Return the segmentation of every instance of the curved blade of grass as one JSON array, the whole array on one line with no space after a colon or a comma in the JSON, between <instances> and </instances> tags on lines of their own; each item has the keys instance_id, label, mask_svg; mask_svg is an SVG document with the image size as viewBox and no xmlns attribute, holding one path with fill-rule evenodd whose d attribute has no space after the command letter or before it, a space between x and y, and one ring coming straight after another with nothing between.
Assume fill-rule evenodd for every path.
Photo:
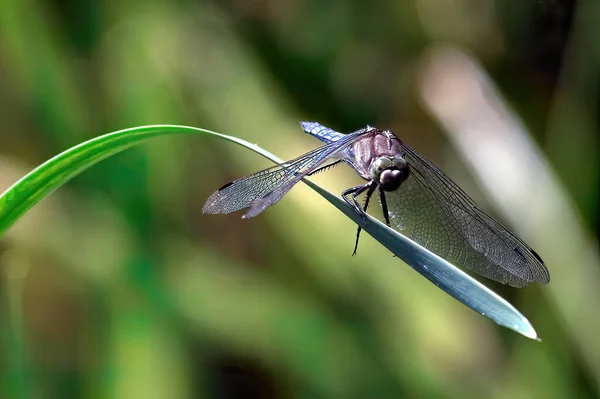
<instances>
[{"instance_id":1,"label":"curved blade of grass","mask_svg":"<svg viewBox=\"0 0 600 399\"><path fill-rule=\"evenodd\" d=\"M32 207L48 195L75 176L101 160L153 137L175 134L201 134L219 138L239 144L277 163L283 161L257 146L240 139L203 129L176 125L151 125L121 130L92 139L69 149L47 161L29 173L4 192L0 197L0 236ZM360 217L339 197L325 190L312 182L305 180L307 184L361 227L383 245L418 272L447 293L462 303L499 324L532 339L537 339L537 334L527 319L509 303L480 283L453 265L373 218L368 216L367 223Z\"/></svg>"}]
</instances>

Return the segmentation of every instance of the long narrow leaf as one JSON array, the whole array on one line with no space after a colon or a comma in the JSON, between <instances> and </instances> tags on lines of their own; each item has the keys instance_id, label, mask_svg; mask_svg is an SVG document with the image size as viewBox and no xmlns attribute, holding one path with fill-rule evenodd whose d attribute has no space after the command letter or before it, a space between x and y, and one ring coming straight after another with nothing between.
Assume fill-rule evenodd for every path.
<instances>
[{"instance_id":1,"label":"long narrow leaf","mask_svg":"<svg viewBox=\"0 0 600 399\"><path fill-rule=\"evenodd\" d=\"M75 176L101 160L153 137L175 134L202 134L234 142L264 156L274 162L283 162L275 156L255 145L240 139L203 129L176 125L151 125L121 130L92 139L69 149L47 161L29 173L4 192L0 197L0 236L32 207L55 190ZM369 216L366 223L341 198L306 180L307 184L331 203L397 256L440 288L462 303L499 324L530 338L537 339L537 334L527 319L510 304L483 285L453 265L373 218Z\"/></svg>"}]
</instances>

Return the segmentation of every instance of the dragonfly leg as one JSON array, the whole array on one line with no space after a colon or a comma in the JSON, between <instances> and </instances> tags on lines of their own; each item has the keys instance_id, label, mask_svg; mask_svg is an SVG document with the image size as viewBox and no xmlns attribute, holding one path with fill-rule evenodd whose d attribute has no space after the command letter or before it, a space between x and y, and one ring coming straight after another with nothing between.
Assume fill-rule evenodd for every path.
<instances>
[{"instance_id":1,"label":"dragonfly leg","mask_svg":"<svg viewBox=\"0 0 600 399\"><path fill-rule=\"evenodd\" d=\"M388 227L391 227L389 217L389 213L387 205L387 201L385 196L385 192L380 186L379 190L382 210L385 222ZM397 255L393 255L394 258Z\"/></svg>"},{"instance_id":2,"label":"dragonfly leg","mask_svg":"<svg viewBox=\"0 0 600 399\"><path fill-rule=\"evenodd\" d=\"M366 213L369 203L371 197L377 186L374 183L368 190L366 194L366 197L363 209L361 210ZM352 256L356 255L360 234L362 229L361 226L358 226L357 230L355 246L353 251Z\"/></svg>"},{"instance_id":3,"label":"dragonfly leg","mask_svg":"<svg viewBox=\"0 0 600 399\"><path fill-rule=\"evenodd\" d=\"M382 210L386 225L391 228L390 224L388 206L387 208L387 203L385 195L385 192L380 186L379 191L381 202Z\"/></svg>"},{"instance_id":4,"label":"dragonfly leg","mask_svg":"<svg viewBox=\"0 0 600 399\"><path fill-rule=\"evenodd\" d=\"M320 172L328 169L339 164L339 163L343 162L343 160L339 160L321 167L315 170L308 174L308 176L312 176Z\"/></svg>"},{"instance_id":5,"label":"dragonfly leg","mask_svg":"<svg viewBox=\"0 0 600 399\"><path fill-rule=\"evenodd\" d=\"M361 209L361 205L357 202L357 196L366 190L375 185L375 181L370 181L363 185L350 188L342 192L342 198L366 221L366 216L365 212Z\"/></svg>"}]
</instances>

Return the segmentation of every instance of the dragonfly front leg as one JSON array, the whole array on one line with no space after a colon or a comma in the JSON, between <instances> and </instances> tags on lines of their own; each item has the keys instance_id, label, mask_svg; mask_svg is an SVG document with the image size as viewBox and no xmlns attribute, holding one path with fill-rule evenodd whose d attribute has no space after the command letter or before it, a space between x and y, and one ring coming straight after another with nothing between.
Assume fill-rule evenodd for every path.
<instances>
[{"instance_id":1,"label":"dragonfly front leg","mask_svg":"<svg viewBox=\"0 0 600 399\"><path fill-rule=\"evenodd\" d=\"M365 222L367 221L365 212L361 209L361 205L357 202L357 196L366 190L376 185L374 181L370 181L363 185L350 188L342 192L342 198L362 217Z\"/></svg>"},{"instance_id":2,"label":"dragonfly front leg","mask_svg":"<svg viewBox=\"0 0 600 399\"><path fill-rule=\"evenodd\" d=\"M377 186L374 183L368 190L366 196L364 206L362 209L365 215L368 208L370 199ZM356 255L360 234L362 229L361 226L358 226L357 231L355 245L352 255L352 256Z\"/></svg>"}]
</instances>

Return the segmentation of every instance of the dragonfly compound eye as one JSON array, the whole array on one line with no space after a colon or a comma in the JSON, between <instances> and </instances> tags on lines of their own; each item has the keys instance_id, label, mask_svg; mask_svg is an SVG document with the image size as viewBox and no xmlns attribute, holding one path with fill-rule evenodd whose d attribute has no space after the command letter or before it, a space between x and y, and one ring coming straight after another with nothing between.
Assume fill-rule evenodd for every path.
<instances>
[{"instance_id":1,"label":"dragonfly compound eye","mask_svg":"<svg viewBox=\"0 0 600 399\"><path fill-rule=\"evenodd\" d=\"M381 175L383 171L389 168L394 166L390 158L386 157L380 157L375 160L371 166L370 171L370 175L372 179L378 182Z\"/></svg>"},{"instance_id":2,"label":"dragonfly compound eye","mask_svg":"<svg viewBox=\"0 0 600 399\"><path fill-rule=\"evenodd\" d=\"M396 167L397 168L401 170L406 168L408 167L408 163L404 158L400 156L397 156L392 159L392 162Z\"/></svg>"},{"instance_id":3,"label":"dragonfly compound eye","mask_svg":"<svg viewBox=\"0 0 600 399\"><path fill-rule=\"evenodd\" d=\"M378 183L383 190L388 191L394 191L399 188L402 182L406 179L407 175L406 170L391 169L387 169L382 172Z\"/></svg>"}]
</instances>

